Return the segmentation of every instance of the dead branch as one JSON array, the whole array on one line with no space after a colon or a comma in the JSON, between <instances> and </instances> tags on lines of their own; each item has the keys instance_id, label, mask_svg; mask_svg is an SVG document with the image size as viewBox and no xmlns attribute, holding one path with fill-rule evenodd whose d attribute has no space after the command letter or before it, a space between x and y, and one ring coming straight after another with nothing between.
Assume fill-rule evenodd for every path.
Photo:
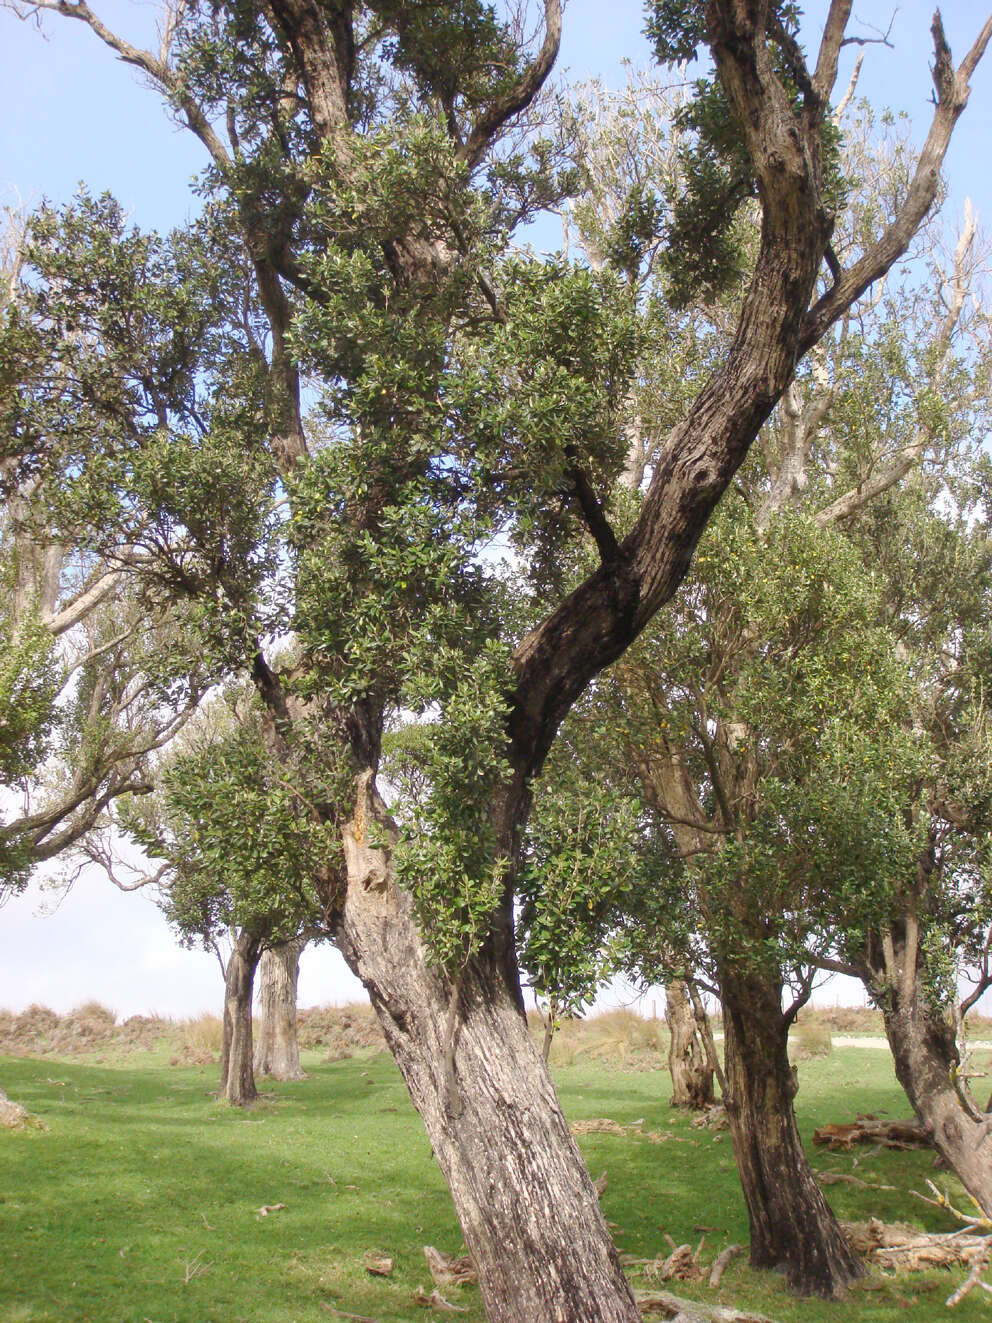
<instances>
[{"instance_id":1,"label":"dead branch","mask_svg":"<svg viewBox=\"0 0 992 1323\"><path fill-rule=\"evenodd\" d=\"M678 1319L680 1323L774 1323L766 1315L750 1312L743 1312L733 1307L706 1304L678 1297L665 1292L657 1293L635 1293L635 1300L642 1314L660 1314L663 1319L673 1320Z\"/></svg>"},{"instance_id":2,"label":"dead branch","mask_svg":"<svg viewBox=\"0 0 992 1323\"><path fill-rule=\"evenodd\" d=\"M743 1246L736 1244L731 1244L723 1249L717 1256L712 1265L708 1279L708 1284L711 1289L717 1289L727 1268L732 1260L743 1253Z\"/></svg>"},{"instance_id":3,"label":"dead branch","mask_svg":"<svg viewBox=\"0 0 992 1323\"><path fill-rule=\"evenodd\" d=\"M869 1114L858 1116L855 1122L847 1124L828 1124L814 1131L813 1140L815 1144L832 1150L849 1151L857 1144L873 1144L892 1149L903 1150L933 1147L932 1135L914 1120L902 1121L885 1121Z\"/></svg>"}]
</instances>

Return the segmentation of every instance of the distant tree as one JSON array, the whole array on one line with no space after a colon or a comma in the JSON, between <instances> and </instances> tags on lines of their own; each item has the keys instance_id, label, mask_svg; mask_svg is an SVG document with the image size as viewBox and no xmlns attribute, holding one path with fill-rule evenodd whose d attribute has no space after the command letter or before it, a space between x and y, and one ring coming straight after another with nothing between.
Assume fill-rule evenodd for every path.
<instances>
[{"instance_id":1,"label":"distant tree","mask_svg":"<svg viewBox=\"0 0 992 1323\"><path fill-rule=\"evenodd\" d=\"M253 1067L256 1076L267 1075L279 1080L297 1080L307 1078L300 1062L297 1022L298 982L300 957L309 937L302 935L264 950L259 964L258 979L259 1028L255 1040Z\"/></svg>"},{"instance_id":2,"label":"distant tree","mask_svg":"<svg viewBox=\"0 0 992 1323\"><path fill-rule=\"evenodd\" d=\"M992 1113L976 1101L964 1076L958 1034L962 1018L992 984L989 956L992 907L992 743L985 690L992 658L992 509L988 456L894 493L861 513L851 532L884 584L884 611L912 677L911 728L918 743L930 752L926 765L897 810L917 827L918 846L878 921L854 926L839 935L835 956L823 965L859 977L882 1014L898 1077L923 1125L932 1133L937 1149L987 1215L992 1215L992 1155L984 1139L992 1127Z\"/></svg>"},{"instance_id":3,"label":"distant tree","mask_svg":"<svg viewBox=\"0 0 992 1323\"><path fill-rule=\"evenodd\" d=\"M265 952L290 952L294 967L306 935L313 932L322 917L321 880L329 847L328 832L312 799L320 797L320 786L288 782L281 764L273 763L260 736L258 705L249 698L242 704L215 699L189 727L179 747L174 747L157 769L157 793L120 806L120 824L157 860L165 861L157 876L163 911L183 942L215 950L228 933L234 943L226 961L220 1093L227 1101L242 1106L255 1098L252 1004L256 969Z\"/></svg>"}]
</instances>

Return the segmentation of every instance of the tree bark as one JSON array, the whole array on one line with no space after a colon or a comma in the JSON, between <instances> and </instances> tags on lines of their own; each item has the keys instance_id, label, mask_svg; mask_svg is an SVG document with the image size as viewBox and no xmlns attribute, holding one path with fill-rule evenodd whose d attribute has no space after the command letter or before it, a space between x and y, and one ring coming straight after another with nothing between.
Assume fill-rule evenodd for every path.
<instances>
[{"instance_id":1,"label":"tree bark","mask_svg":"<svg viewBox=\"0 0 992 1323\"><path fill-rule=\"evenodd\" d=\"M260 942L253 934L244 931L239 934L226 968L221 1073L219 1096L233 1105L244 1106L257 1098L252 1059L252 998L254 978L260 955Z\"/></svg>"},{"instance_id":2,"label":"tree bark","mask_svg":"<svg viewBox=\"0 0 992 1323\"><path fill-rule=\"evenodd\" d=\"M673 1086L671 1105L700 1111L715 1102L713 1072L709 1065L704 1046L701 1042L694 1011L683 980L673 979L665 983L666 1001L666 1016L670 1037L668 1062Z\"/></svg>"},{"instance_id":3,"label":"tree bark","mask_svg":"<svg viewBox=\"0 0 992 1323\"><path fill-rule=\"evenodd\" d=\"M408 894L394 885L385 853L369 846L358 813L344 832L349 879L337 942L348 964L364 982L448 1185L477 1272L487 1317L495 1323L637 1323L640 1317L603 1217L593 1185L562 1112L548 1070L528 1031L521 999L494 944L473 960L452 984L429 967Z\"/></svg>"},{"instance_id":4,"label":"tree bark","mask_svg":"<svg viewBox=\"0 0 992 1323\"><path fill-rule=\"evenodd\" d=\"M255 1075L267 1075L282 1081L307 1079L300 1063L297 1029L297 993L300 955L306 944L306 938L298 938L266 950L259 961L259 1026L253 1064Z\"/></svg>"},{"instance_id":5,"label":"tree bark","mask_svg":"<svg viewBox=\"0 0 992 1323\"><path fill-rule=\"evenodd\" d=\"M886 1035L892 1052L896 1074L921 1124L931 1133L936 1149L988 1217L992 1214L992 1115L983 1114L968 1094L963 1081L957 1090L952 1082L960 1062L951 1016L930 1003L924 984L921 954L915 941L906 942L906 925L899 921L882 940L872 943L874 972L866 972L865 984L882 1011ZM918 948L911 976L907 976L913 955L908 947Z\"/></svg>"},{"instance_id":6,"label":"tree bark","mask_svg":"<svg viewBox=\"0 0 992 1323\"><path fill-rule=\"evenodd\" d=\"M737 1162L750 1223L750 1263L757 1269L783 1268L790 1288L801 1294L840 1298L865 1269L846 1243L833 1213L813 1176L799 1136L793 1104L798 1085L788 1058L789 1017L782 1011L780 979L773 974L724 968L721 972L725 1038L725 1066L729 1095L726 1101Z\"/></svg>"}]
</instances>

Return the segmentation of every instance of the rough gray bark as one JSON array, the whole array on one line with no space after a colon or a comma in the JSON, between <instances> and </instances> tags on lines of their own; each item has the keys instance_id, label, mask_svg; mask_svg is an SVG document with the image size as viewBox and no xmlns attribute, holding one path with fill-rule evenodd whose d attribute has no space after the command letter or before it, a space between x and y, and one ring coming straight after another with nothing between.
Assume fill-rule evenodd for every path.
<instances>
[{"instance_id":1,"label":"rough gray bark","mask_svg":"<svg viewBox=\"0 0 992 1323\"><path fill-rule=\"evenodd\" d=\"M968 1093L966 1082L954 1083L960 1062L954 1027L950 1014L931 1004L926 991L922 953L915 932L915 920L909 913L869 943L869 956L860 971L872 998L880 1006L897 1077L921 1123L931 1133L936 1149L988 1217L992 1215L992 1111L983 1113Z\"/></svg>"},{"instance_id":2,"label":"rough gray bark","mask_svg":"<svg viewBox=\"0 0 992 1323\"><path fill-rule=\"evenodd\" d=\"M705 1047L701 1040L694 1010L683 980L672 979L665 983L666 1001L666 1016L670 1037L668 1063L673 1085L671 1106L700 1110L714 1103L714 1082Z\"/></svg>"},{"instance_id":3,"label":"rough gray bark","mask_svg":"<svg viewBox=\"0 0 992 1323\"><path fill-rule=\"evenodd\" d=\"M297 1029L297 992L300 956L308 940L302 937L265 950L260 959L258 970L259 994L259 1020L253 1064L256 1076L267 1075L282 1081L307 1079L300 1063Z\"/></svg>"},{"instance_id":4,"label":"rough gray bark","mask_svg":"<svg viewBox=\"0 0 992 1323\"><path fill-rule=\"evenodd\" d=\"M864 1274L864 1268L849 1247L832 1212L814 1178L799 1137L793 1103L798 1084L788 1058L789 1017L782 1012L780 979L752 972L742 973L726 968L721 971L725 1040L726 1104L750 1226L750 1263L757 1269L783 1268L790 1287L803 1295L842 1298L849 1285Z\"/></svg>"},{"instance_id":5,"label":"rough gray bark","mask_svg":"<svg viewBox=\"0 0 992 1323\"><path fill-rule=\"evenodd\" d=\"M260 955L260 942L250 932L240 932L226 967L221 1070L219 1097L234 1105L243 1106L257 1098L252 1059L252 998L254 978Z\"/></svg>"},{"instance_id":6,"label":"rough gray bark","mask_svg":"<svg viewBox=\"0 0 992 1323\"><path fill-rule=\"evenodd\" d=\"M484 954L468 966L456 991L428 967L409 896L394 885L385 852L369 847L361 811L344 834L349 884L338 944L350 967L363 980L449 1187L477 1271L488 1318L504 1323L579 1323L635 1323L640 1317L601 1212L596 1192L563 1116L548 1070L528 1031L518 992L507 983L503 967ZM454 996L456 1015L449 1014Z\"/></svg>"}]
</instances>

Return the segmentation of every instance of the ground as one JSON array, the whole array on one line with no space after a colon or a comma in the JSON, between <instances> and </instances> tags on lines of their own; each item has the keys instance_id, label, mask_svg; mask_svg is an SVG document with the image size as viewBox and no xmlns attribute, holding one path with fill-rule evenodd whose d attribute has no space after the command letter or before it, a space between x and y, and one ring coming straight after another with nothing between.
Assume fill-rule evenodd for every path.
<instances>
[{"instance_id":1,"label":"ground","mask_svg":"<svg viewBox=\"0 0 992 1323\"><path fill-rule=\"evenodd\" d=\"M242 1112L216 1103L214 1063L168 1065L182 1055L165 1043L142 1052L6 1057L0 1058L0 1083L49 1128L0 1132L0 1246L0 1318L9 1323L324 1323L345 1311L388 1323L425 1318L416 1296L433 1289L422 1247L459 1253L461 1239L439 1171L391 1059L369 1047L330 1062L325 1049L304 1052L308 1081L265 1087L262 1105ZM614 1024L562 1044L555 1078L593 1176L607 1172L602 1204L639 1289L652 1287L637 1262L667 1255L671 1244L705 1241L700 1257L706 1264L728 1243L747 1241L728 1133L701 1129L668 1107L669 1077L659 1066L659 1027ZM845 1305L798 1302L787 1295L778 1277L754 1275L740 1258L729 1267L718 1294L698 1283L669 1283L679 1294L747 1306L783 1323L881 1323L938 1318L963 1271L884 1277L876 1272ZM912 1197L934 1174L930 1152L833 1154L811 1151L818 1169L857 1175L865 1185L830 1185L827 1193L842 1219L908 1220L933 1230L951 1230L949 1218ZM800 1061L799 1114L804 1139L823 1122L850 1120L858 1110L908 1114L885 1052L835 1045L831 1051ZM468 1323L483 1323L476 1289L462 1285L443 1290ZM988 1316L981 1292L973 1292L953 1313L966 1321ZM369 1252L394 1260L389 1276L372 1276L364 1266Z\"/></svg>"}]
</instances>

